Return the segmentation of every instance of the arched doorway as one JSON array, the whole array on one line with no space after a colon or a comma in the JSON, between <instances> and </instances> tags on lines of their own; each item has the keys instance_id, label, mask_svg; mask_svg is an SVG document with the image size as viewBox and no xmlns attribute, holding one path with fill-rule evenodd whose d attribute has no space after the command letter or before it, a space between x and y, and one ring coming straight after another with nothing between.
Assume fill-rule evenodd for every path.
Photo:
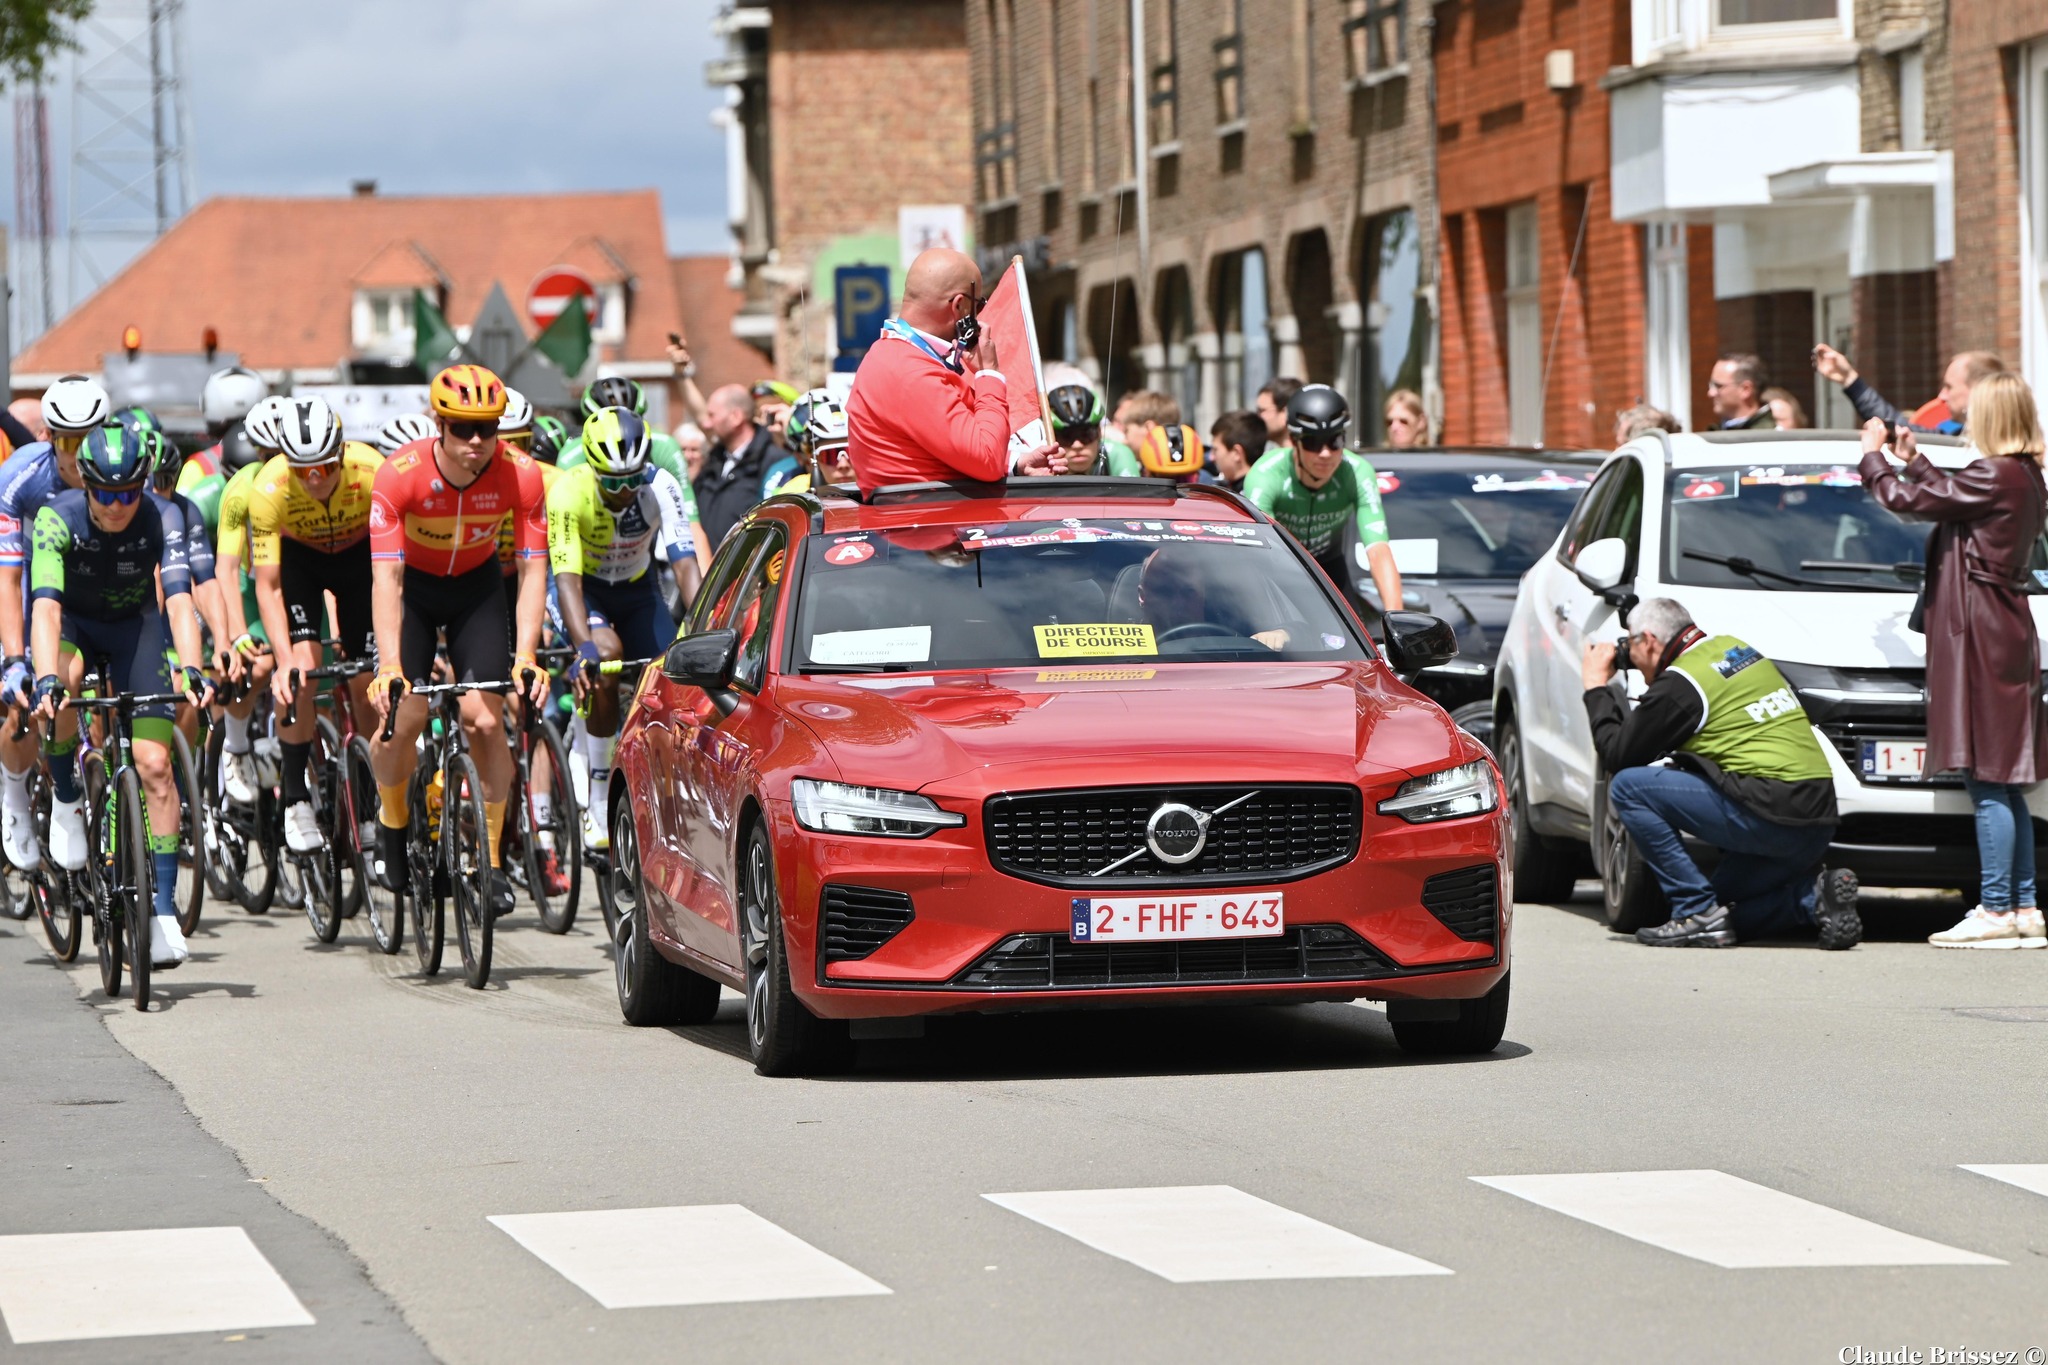
<instances>
[{"instance_id":1,"label":"arched doorway","mask_svg":"<svg viewBox=\"0 0 2048 1365\"><path fill-rule=\"evenodd\" d=\"M1331 251L1327 234L1322 228L1297 234L1290 243L1287 277L1289 304L1298 332L1303 372L1299 377L1310 382L1329 383L1342 387L1347 377L1337 376L1338 332L1330 313L1334 300Z\"/></svg>"},{"instance_id":2,"label":"arched doorway","mask_svg":"<svg viewBox=\"0 0 2048 1365\"><path fill-rule=\"evenodd\" d=\"M1112 408L1124 392L1144 387L1147 381L1138 354L1140 340L1139 314L1134 281L1127 278L1094 287L1089 293L1086 322L1089 351L1102 367L1102 389L1106 403Z\"/></svg>"},{"instance_id":3,"label":"arched doorway","mask_svg":"<svg viewBox=\"0 0 2048 1365\"><path fill-rule=\"evenodd\" d=\"M1164 390L1173 395L1180 404L1184 422L1195 422L1199 398L1199 360L1192 343L1195 328L1194 301L1190 276L1186 266L1175 266L1159 274L1155 297L1155 320L1164 351Z\"/></svg>"}]
</instances>

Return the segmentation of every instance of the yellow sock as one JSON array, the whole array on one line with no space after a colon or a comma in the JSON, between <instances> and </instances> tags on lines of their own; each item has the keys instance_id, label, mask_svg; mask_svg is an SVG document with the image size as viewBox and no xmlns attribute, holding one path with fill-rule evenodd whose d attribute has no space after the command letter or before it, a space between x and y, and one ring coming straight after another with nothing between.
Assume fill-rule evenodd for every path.
<instances>
[{"instance_id":1,"label":"yellow sock","mask_svg":"<svg viewBox=\"0 0 2048 1365\"><path fill-rule=\"evenodd\" d=\"M488 801L484 802L490 867L495 868L500 866L499 846L505 818L507 803L501 800L496 802Z\"/></svg>"},{"instance_id":2,"label":"yellow sock","mask_svg":"<svg viewBox=\"0 0 2048 1365\"><path fill-rule=\"evenodd\" d=\"M385 828L404 829L408 826L407 784L401 783L393 786L380 785L378 789L380 798L379 821Z\"/></svg>"}]
</instances>

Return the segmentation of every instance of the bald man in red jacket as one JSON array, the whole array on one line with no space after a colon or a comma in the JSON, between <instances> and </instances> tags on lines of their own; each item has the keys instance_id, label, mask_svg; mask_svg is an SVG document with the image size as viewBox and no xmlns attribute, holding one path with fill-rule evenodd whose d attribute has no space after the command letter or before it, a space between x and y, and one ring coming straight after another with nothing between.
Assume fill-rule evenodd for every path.
<instances>
[{"instance_id":1,"label":"bald man in red jacket","mask_svg":"<svg viewBox=\"0 0 2048 1365\"><path fill-rule=\"evenodd\" d=\"M999 369L994 338L984 330L975 349L960 355L953 339L955 324L979 307L981 274L973 259L957 251L935 248L919 254L907 273L900 313L862 359L847 404L849 455L863 493L886 485L964 479L994 482L1011 473L1007 381ZM1036 474L1060 473L1055 446L1042 445L1019 455L1017 472Z\"/></svg>"}]
</instances>

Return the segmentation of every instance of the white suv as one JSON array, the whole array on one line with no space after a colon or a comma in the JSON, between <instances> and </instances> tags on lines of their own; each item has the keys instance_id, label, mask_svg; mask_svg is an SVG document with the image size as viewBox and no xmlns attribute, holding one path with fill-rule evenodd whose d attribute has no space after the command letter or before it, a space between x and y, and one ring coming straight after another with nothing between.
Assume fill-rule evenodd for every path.
<instances>
[{"instance_id":1,"label":"white suv","mask_svg":"<svg viewBox=\"0 0 2048 1365\"><path fill-rule=\"evenodd\" d=\"M1685 605L1705 631L1739 636L1775 661L1795 688L1830 758L1842 820L1827 865L1852 868L1868 885L1958 887L1975 900L1977 865L1972 812L1957 776L1925 774L1925 638L1907 629L1930 527L1887 513L1861 489L1859 440L1850 433L1743 431L1641 437L1610 456L1568 520L1554 548L1524 575L1494 677L1495 748L1512 795L1518 895L1533 901L1566 897L1589 852L1605 888L1608 923L1624 932L1666 918L1664 900L1607 804L1583 704L1580 659L1586 641L1621 637L1620 608L1633 599L1672 597ZM1936 465L1958 467L1971 457L1951 438L1923 437L1920 445ZM2048 786L2029 796L2037 843L2048 842ZM2048 552L2036 549L2036 590L2048 594ZM2048 625L2048 595L2033 602L2037 621Z\"/></svg>"}]
</instances>

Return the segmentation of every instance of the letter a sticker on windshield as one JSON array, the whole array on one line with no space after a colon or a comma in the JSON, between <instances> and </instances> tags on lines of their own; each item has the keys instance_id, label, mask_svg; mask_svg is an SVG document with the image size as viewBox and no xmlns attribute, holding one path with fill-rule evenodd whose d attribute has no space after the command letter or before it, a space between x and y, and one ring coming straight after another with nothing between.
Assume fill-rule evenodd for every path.
<instances>
[{"instance_id":1,"label":"letter a sticker on windshield","mask_svg":"<svg viewBox=\"0 0 2048 1365\"><path fill-rule=\"evenodd\" d=\"M1102 623L1103 624L1039 625L1032 627L1040 658L1140 655L1157 655L1153 626L1142 623L1127 624Z\"/></svg>"}]
</instances>

